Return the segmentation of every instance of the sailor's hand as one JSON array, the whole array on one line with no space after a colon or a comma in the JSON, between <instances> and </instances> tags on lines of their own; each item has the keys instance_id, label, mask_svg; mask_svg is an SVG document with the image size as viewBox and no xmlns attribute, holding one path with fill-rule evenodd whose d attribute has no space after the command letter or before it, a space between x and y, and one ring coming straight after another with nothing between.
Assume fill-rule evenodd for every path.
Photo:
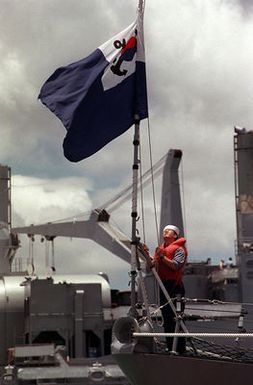
<instances>
[{"instance_id":1,"label":"sailor's hand","mask_svg":"<svg viewBox=\"0 0 253 385\"><path fill-rule=\"evenodd\" d=\"M154 259L149 255L147 259L146 258L147 266L150 270L151 269L155 266Z\"/></svg>"},{"instance_id":2,"label":"sailor's hand","mask_svg":"<svg viewBox=\"0 0 253 385\"><path fill-rule=\"evenodd\" d=\"M159 259L163 259L164 257L164 251L159 247L158 246L156 250L156 255L159 257L161 258Z\"/></svg>"},{"instance_id":3,"label":"sailor's hand","mask_svg":"<svg viewBox=\"0 0 253 385\"><path fill-rule=\"evenodd\" d=\"M148 266L150 270L151 269L155 267L155 263L154 259L150 257L148 262Z\"/></svg>"},{"instance_id":4,"label":"sailor's hand","mask_svg":"<svg viewBox=\"0 0 253 385\"><path fill-rule=\"evenodd\" d=\"M143 250L149 257L150 255L148 246L144 243L143 242L142 247Z\"/></svg>"}]
</instances>

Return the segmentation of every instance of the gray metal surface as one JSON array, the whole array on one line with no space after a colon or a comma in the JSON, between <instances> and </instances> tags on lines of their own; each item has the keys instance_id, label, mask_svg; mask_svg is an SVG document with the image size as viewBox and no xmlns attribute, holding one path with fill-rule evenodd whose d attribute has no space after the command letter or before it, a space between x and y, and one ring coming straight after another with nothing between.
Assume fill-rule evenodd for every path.
<instances>
[{"instance_id":1,"label":"gray metal surface","mask_svg":"<svg viewBox=\"0 0 253 385\"><path fill-rule=\"evenodd\" d=\"M180 163L182 155L182 151L177 149L171 149L168 153L164 169L162 185L161 206L160 229L160 239L163 240L162 234L162 230L166 224L173 224L179 227L181 236L184 236L184 231L182 211L181 203L180 188L178 170Z\"/></svg>"},{"instance_id":2,"label":"gray metal surface","mask_svg":"<svg viewBox=\"0 0 253 385\"><path fill-rule=\"evenodd\" d=\"M101 357L98 362L97 358L69 360L66 356L62 347L54 348L53 344L38 345L37 344L14 347L12 356L13 360L12 365L8 365L4 368L1 380L1 385L5 384L16 385L20 383L30 385L31 383L56 384L64 384L68 383L78 385L92 384L99 383L102 385L130 385L124 374L111 356Z\"/></svg>"},{"instance_id":3,"label":"gray metal surface","mask_svg":"<svg viewBox=\"0 0 253 385\"><path fill-rule=\"evenodd\" d=\"M19 245L17 236L12 234L10 231L11 229L11 169L8 167L0 164L0 274L7 274L11 272L11 264L15 255L16 250Z\"/></svg>"},{"instance_id":4,"label":"gray metal surface","mask_svg":"<svg viewBox=\"0 0 253 385\"><path fill-rule=\"evenodd\" d=\"M237 186L238 197L237 206L237 213L239 217L238 236L238 241L240 245L247 239L253 241L253 235L252 231L253 227L253 172L252 174L253 166L253 131L243 131L241 132L237 132L235 136L235 150L237 174L237 180L236 178Z\"/></svg>"},{"instance_id":5,"label":"gray metal surface","mask_svg":"<svg viewBox=\"0 0 253 385\"><path fill-rule=\"evenodd\" d=\"M82 343L85 347L84 335L82 330L90 330L97 331L101 339L104 329L110 326L113 318L111 311L111 290L108 281L102 275L56 275L51 279L44 277L39 278L30 277L26 279L21 276L4 276L0 278L0 326L1 330L0 361L2 365L6 363L7 358L8 348L25 342L26 335L30 343L39 336L42 330L51 332L56 331L65 339L69 338L70 332L76 339L76 355L80 356L84 356ZM76 302L78 297L81 298L80 306L80 312L78 309L78 302ZM79 323L81 328L78 333L78 319L83 320ZM28 301L29 297L29 309L27 310Z\"/></svg>"},{"instance_id":6,"label":"gray metal surface","mask_svg":"<svg viewBox=\"0 0 253 385\"><path fill-rule=\"evenodd\" d=\"M11 170L8 166L1 165L0 163L0 222L4 222L5 223L9 226L11 226L11 219L10 192Z\"/></svg>"},{"instance_id":7,"label":"gray metal surface","mask_svg":"<svg viewBox=\"0 0 253 385\"><path fill-rule=\"evenodd\" d=\"M252 385L253 366L249 364L219 361L214 359L200 359L188 357L177 356L158 354L150 354L138 353L136 354L119 354L114 356L122 369L132 382L133 385L152 385L156 384L161 385L173 384L180 385L185 385L189 383L196 385L212 385L216 384L229 385Z\"/></svg>"},{"instance_id":8,"label":"gray metal surface","mask_svg":"<svg viewBox=\"0 0 253 385\"><path fill-rule=\"evenodd\" d=\"M236 206L237 226L237 262L240 268L240 292L242 301L253 303L253 132L244 129L240 131L236 130L234 141L235 165Z\"/></svg>"},{"instance_id":9,"label":"gray metal surface","mask_svg":"<svg viewBox=\"0 0 253 385\"><path fill-rule=\"evenodd\" d=\"M80 283L85 284L97 284L101 285L102 291L102 304L104 308L110 308L111 306L111 290L109 282L101 275L97 274L82 274L84 275L78 274L73 274L69 275L65 274L57 274L53 276L53 278L55 283L59 283L63 282L76 284Z\"/></svg>"},{"instance_id":10,"label":"gray metal surface","mask_svg":"<svg viewBox=\"0 0 253 385\"><path fill-rule=\"evenodd\" d=\"M56 353L56 357L57 365L51 366L24 367L19 369L17 375L17 380L22 382L22 384L28 384L32 381L40 381L45 384L49 384L55 383L59 384L72 383L76 385L91 385L97 383L105 385L118 385L122 384L126 385L130 385L130 383L126 378L122 371L113 359L105 363L103 361L99 362L95 360L87 362L85 361L78 364L66 362L60 353Z\"/></svg>"}]
</instances>

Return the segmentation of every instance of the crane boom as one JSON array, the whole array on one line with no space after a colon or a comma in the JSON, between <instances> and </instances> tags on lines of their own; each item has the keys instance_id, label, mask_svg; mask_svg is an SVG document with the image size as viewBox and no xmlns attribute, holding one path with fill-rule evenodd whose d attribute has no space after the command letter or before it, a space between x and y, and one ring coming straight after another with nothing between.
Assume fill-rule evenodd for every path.
<instances>
[{"instance_id":1,"label":"crane boom","mask_svg":"<svg viewBox=\"0 0 253 385\"><path fill-rule=\"evenodd\" d=\"M130 247L131 243L130 239L109 222L110 215L104 210L96 209L91 212L89 219L85 221L77 221L54 223L49 223L38 225L31 225L29 226L12 228L12 233L19 234L27 234L28 236L41 235L45 237L46 239L51 240L58 236L76 238L87 238L94 241L112 253L116 255L126 262L130 262L131 253L130 252Z\"/></svg>"}]
</instances>

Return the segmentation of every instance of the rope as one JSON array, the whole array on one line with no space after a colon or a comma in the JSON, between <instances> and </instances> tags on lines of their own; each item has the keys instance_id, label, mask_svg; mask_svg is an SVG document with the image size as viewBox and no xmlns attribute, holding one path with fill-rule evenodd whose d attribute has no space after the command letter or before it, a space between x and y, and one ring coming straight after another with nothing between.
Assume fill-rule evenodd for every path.
<instances>
[{"instance_id":1,"label":"rope","mask_svg":"<svg viewBox=\"0 0 253 385\"><path fill-rule=\"evenodd\" d=\"M216 309L218 310L212 309L202 308L198 307L197 309L193 307L187 307L187 310L196 311L204 311L208 313L208 312L212 312L216 311L220 313L225 313L238 314L239 317L240 313L241 312L234 310L230 310Z\"/></svg>"},{"instance_id":2,"label":"rope","mask_svg":"<svg viewBox=\"0 0 253 385\"><path fill-rule=\"evenodd\" d=\"M133 335L135 337L185 337L183 338L192 337L205 337L205 338L209 337L213 337L218 338L216 337L227 338L253 338L253 333L191 333L187 332L183 333L148 333L134 332Z\"/></svg>"},{"instance_id":3,"label":"rope","mask_svg":"<svg viewBox=\"0 0 253 385\"><path fill-rule=\"evenodd\" d=\"M99 207L101 210L102 208L109 209L111 213L113 211L119 207L126 201L128 200L131 195L132 191L132 184L130 184L117 194ZM142 184L143 188L148 184L151 178L151 173L153 173L153 177L154 179L159 175L160 175L163 169L163 168L167 154L166 154L161 158L145 172L142 176ZM140 181L138 181L138 186L140 185Z\"/></svg>"},{"instance_id":4,"label":"rope","mask_svg":"<svg viewBox=\"0 0 253 385\"><path fill-rule=\"evenodd\" d=\"M148 132L149 152L151 171L151 183L152 187L153 203L155 219L155 224L156 234L157 244L159 244L159 228L158 221L157 208L155 190L155 186L154 181L155 177L153 164L151 139L150 120L148 116ZM160 304L160 299L159 284L157 280L155 282L155 296L158 304L159 302ZM167 159L167 154L161 158L165 161L166 157ZM163 166L162 169L163 171Z\"/></svg>"},{"instance_id":5,"label":"rope","mask_svg":"<svg viewBox=\"0 0 253 385\"><path fill-rule=\"evenodd\" d=\"M141 155L142 153L141 140L139 145L140 151L140 184L141 202L142 224L143 240L145 244L146 242L145 224L145 218L144 205L144 201L143 184L142 166L142 157Z\"/></svg>"},{"instance_id":6,"label":"rope","mask_svg":"<svg viewBox=\"0 0 253 385\"><path fill-rule=\"evenodd\" d=\"M236 346L226 345L217 344L210 341L206 341L198 338L192 338L191 340L187 339L186 342L191 341L191 345L193 344L194 347L188 348L187 355L199 356L200 357L216 358L223 359L236 362L251 363L253 362L253 350L238 345L238 339Z\"/></svg>"},{"instance_id":7,"label":"rope","mask_svg":"<svg viewBox=\"0 0 253 385\"><path fill-rule=\"evenodd\" d=\"M147 318L153 330L153 326L151 316L149 309L148 301L148 297L146 289L143 278L142 274L142 270L140 269L138 269L139 283L140 281L141 290L144 304L147 314Z\"/></svg>"},{"instance_id":8,"label":"rope","mask_svg":"<svg viewBox=\"0 0 253 385\"><path fill-rule=\"evenodd\" d=\"M154 212L155 218L155 222L157 241L157 245L159 242L159 231L157 214L157 210L156 199L154 181L153 164L151 139L150 126L150 121L148 117L148 136L149 148L149 152L151 171L151 181L153 198Z\"/></svg>"},{"instance_id":9,"label":"rope","mask_svg":"<svg viewBox=\"0 0 253 385\"><path fill-rule=\"evenodd\" d=\"M164 323L164 320L161 312L159 315L159 317L158 318L158 314L162 307L168 304L168 303L166 304L161 306L157 306L157 304L150 304L150 307L153 308L153 307L155 308L150 314L152 318L153 323L158 325L159 326L163 327Z\"/></svg>"},{"instance_id":10,"label":"rope","mask_svg":"<svg viewBox=\"0 0 253 385\"><path fill-rule=\"evenodd\" d=\"M222 301L214 299L215 300L206 299L190 298L184 297L184 300L187 304L187 302L192 303L205 303L215 305L220 305L218 304L226 305L230 305L247 306L253 306L253 303L243 302L234 302Z\"/></svg>"}]
</instances>

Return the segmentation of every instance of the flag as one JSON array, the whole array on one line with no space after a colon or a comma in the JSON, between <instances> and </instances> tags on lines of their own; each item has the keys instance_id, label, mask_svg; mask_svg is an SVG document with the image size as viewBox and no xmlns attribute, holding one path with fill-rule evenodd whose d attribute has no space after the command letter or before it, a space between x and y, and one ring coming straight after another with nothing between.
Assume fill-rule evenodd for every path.
<instances>
[{"instance_id":1,"label":"flag","mask_svg":"<svg viewBox=\"0 0 253 385\"><path fill-rule=\"evenodd\" d=\"M148 117L144 46L143 39L143 9L139 6L137 20L124 30L99 47L87 57L81 60L57 69L48 79L41 88L39 99L61 120L67 131L63 144L64 154L68 160L76 162L91 156L111 141L122 134L134 124L136 114L140 120Z\"/></svg>"}]
</instances>

